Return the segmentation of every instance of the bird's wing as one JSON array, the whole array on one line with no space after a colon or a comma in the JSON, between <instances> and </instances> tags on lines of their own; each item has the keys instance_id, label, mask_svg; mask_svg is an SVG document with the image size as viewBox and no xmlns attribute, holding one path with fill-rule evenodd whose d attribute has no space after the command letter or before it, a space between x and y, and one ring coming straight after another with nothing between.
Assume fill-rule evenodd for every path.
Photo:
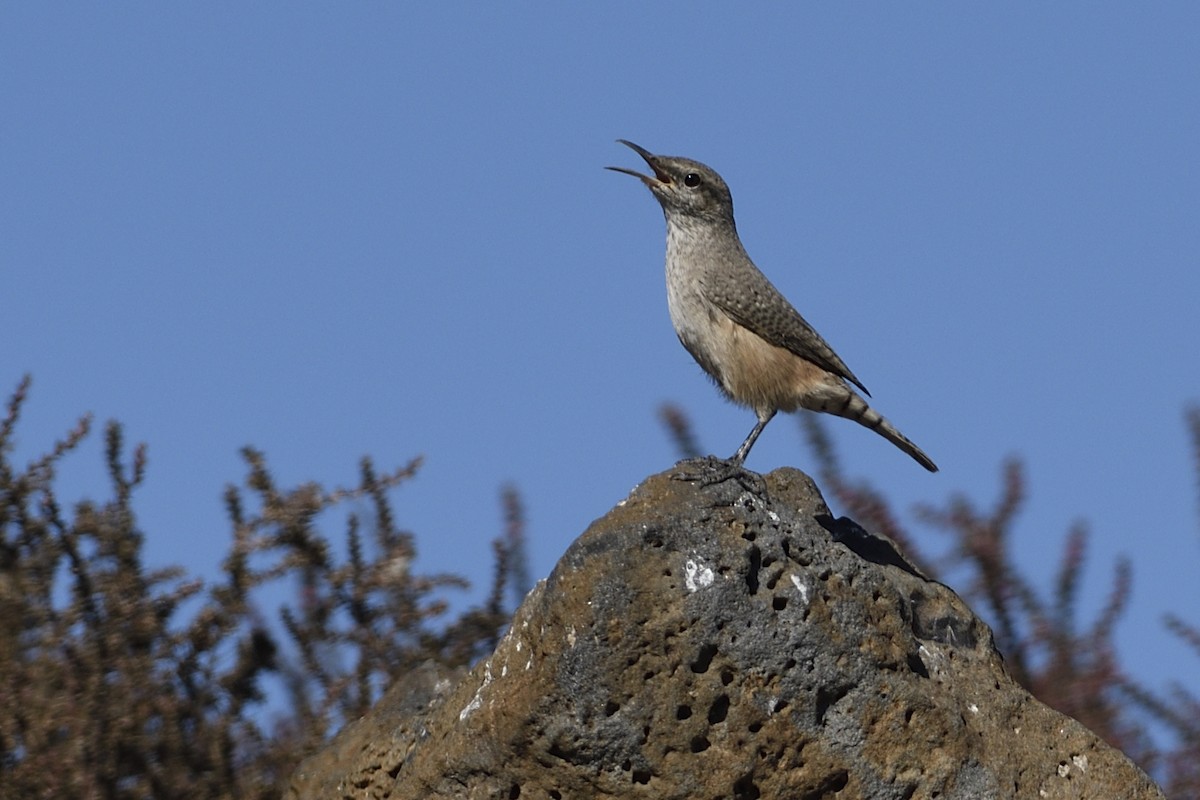
<instances>
[{"instance_id":1,"label":"bird's wing","mask_svg":"<svg viewBox=\"0 0 1200 800\"><path fill-rule=\"evenodd\" d=\"M866 388L836 353L756 267L752 267L752 273L718 270L705 281L704 291L708 298L737 323L774 345L781 347L850 382L870 396ZM737 278L723 277L737 274Z\"/></svg>"}]
</instances>

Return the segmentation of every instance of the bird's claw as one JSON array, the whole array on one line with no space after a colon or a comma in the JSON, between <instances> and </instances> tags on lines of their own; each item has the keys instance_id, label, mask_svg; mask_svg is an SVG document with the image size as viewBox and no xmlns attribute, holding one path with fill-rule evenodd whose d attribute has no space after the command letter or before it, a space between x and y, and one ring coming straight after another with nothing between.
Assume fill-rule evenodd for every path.
<instances>
[{"instance_id":1,"label":"bird's claw","mask_svg":"<svg viewBox=\"0 0 1200 800\"><path fill-rule=\"evenodd\" d=\"M673 479L698 483L703 487L715 485L732 479L737 481L745 490L763 497L766 493L766 485L762 476L745 468L741 463L712 456L685 459L677 463L675 470L668 475Z\"/></svg>"}]
</instances>

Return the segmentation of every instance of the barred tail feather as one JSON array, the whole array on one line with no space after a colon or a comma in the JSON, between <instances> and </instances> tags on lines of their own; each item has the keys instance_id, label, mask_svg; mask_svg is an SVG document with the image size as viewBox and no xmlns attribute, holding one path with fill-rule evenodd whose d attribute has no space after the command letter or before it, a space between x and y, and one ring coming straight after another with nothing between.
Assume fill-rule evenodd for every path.
<instances>
[{"instance_id":1,"label":"barred tail feather","mask_svg":"<svg viewBox=\"0 0 1200 800\"><path fill-rule=\"evenodd\" d=\"M911 457L930 472L938 472L938 467L921 449L905 436L889 421L868 405L859 395L847 389L847 396L826 402L820 408L816 409L852 420L874 431L885 438Z\"/></svg>"}]
</instances>

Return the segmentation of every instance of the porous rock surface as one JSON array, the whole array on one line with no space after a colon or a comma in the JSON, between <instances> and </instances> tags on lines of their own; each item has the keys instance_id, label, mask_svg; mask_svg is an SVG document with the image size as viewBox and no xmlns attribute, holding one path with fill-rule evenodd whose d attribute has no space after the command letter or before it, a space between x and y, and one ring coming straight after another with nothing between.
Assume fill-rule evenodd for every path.
<instances>
[{"instance_id":1,"label":"porous rock surface","mask_svg":"<svg viewBox=\"0 0 1200 800\"><path fill-rule=\"evenodd\" d=\"M873 537L846 519L833 520L812 480L796 470L780 469L759 482L731 480L709 485L654 475L584 533L526 599L494 654L463 677L441 674L432 665L400 678L376 710L341 733L327 750L306 761L291 779L293 798L788 798L799 799L1158 798L1164 796L1138 768L1075 721L1039 703L1008 677L989 630L950 589L924 578L886 541Z\"/></svg>"}]
</instances>

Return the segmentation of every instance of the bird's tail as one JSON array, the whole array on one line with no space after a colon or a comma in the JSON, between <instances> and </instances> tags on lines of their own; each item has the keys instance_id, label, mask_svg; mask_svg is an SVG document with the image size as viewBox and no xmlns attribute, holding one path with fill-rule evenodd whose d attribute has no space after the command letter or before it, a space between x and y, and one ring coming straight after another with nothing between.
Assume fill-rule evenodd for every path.
<instances>
[{"instance_id":1,"label":"bird's tail","mask_svg":"<svg viewBox=\"0 0 1200 800\"><path fill-rule=\"evenodd\" d=\"M891 442L931 472L938 472L938 467L921 449L905 436L889 421L869 406L863 398L846 388L850 400L843 402L844 398L825 403L819 410L852 420L876 432Z\"/></svg>"}]
</instances>

